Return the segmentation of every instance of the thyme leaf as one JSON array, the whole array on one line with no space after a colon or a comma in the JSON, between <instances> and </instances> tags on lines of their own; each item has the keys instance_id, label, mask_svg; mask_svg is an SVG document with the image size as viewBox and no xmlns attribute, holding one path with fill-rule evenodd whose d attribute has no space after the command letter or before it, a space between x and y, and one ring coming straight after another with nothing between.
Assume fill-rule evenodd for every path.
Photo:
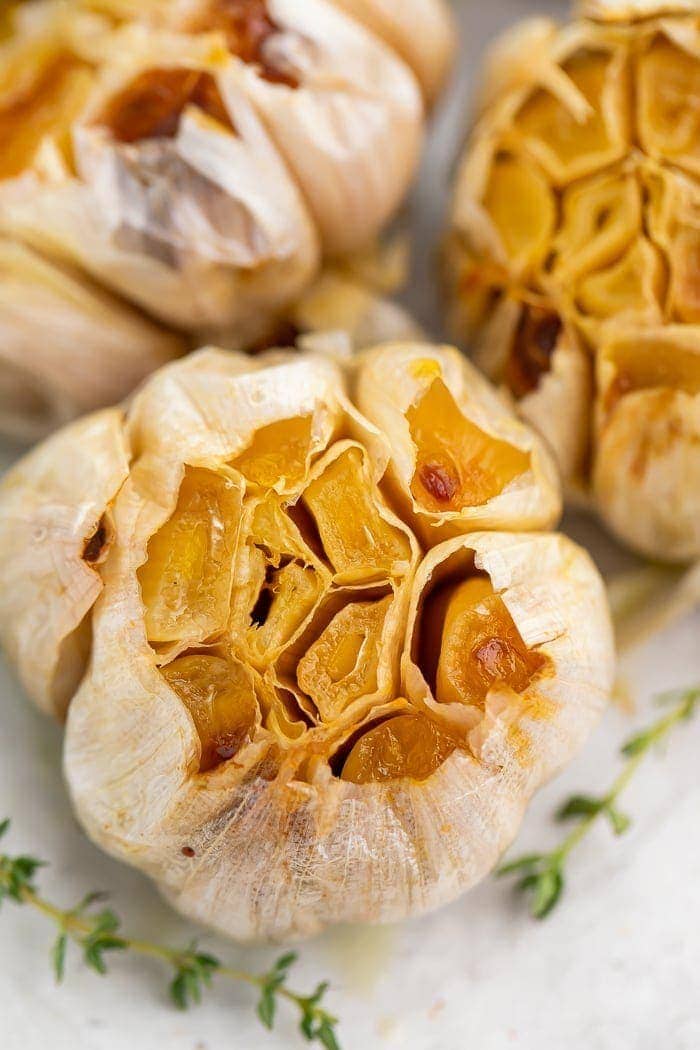
<instances>
[{"instance_id":1,"label":"thyme leaf","mask_svg":"<svg viewBox=\"0 0 700 1050\"><path fill-rule=\"evenodd\" d=\"M303 995L288 987L289 974L297 959L297 953L289 952L279 957L268 972L259 974L226 966L215 956L200 950L195 941L180 949L130 937L122 933L122 921L114 910L102 907L107 896L100 892L89 893L72 908L62 909L41 896L36 885L35 875L46 863L34 857L0 853L0 905L7 900L34 908L54 924L58 931L50 953L51 964L57 982L64 980L70 945L75 945L81 951L84 963L100 975L108 974L107 954L117 952L137 954L155 959L170 968L172 975L169 985L170 997L176 1007L185 1010L200 1003L215 977L248 984L258 991L257 1015L266 1028L273 1029L280 1000L296 1008L301 1033L307 1042L315 1042L327 1050L340 1050L337 1032L338 1019L325 1010L322 1003L328 989L328 983L322 981L310 995ZM0 821L0 840L9 832L10 819Z\"/></svg>"},{"instance_id":2,"label":"thyme leaf","mask_svg":"<svg viewBox=\"0 0 700 1050\"><path fill-rule=\"evenodd\" d=\"M631 818L619 808L618 801L648 754L658 745L665 741L675 728L695 715L700 705L700 686L661 694L655 702L670 709L645 729L637 733L620 748L625 765L605 795L598 797L580 794L573 795L556 811L555 818L560 821L575 821L575 826L556 848L549 852L528 854L507 862L495 871L498 877L519 876L514 889L529 898L530 911L534 918L542 919L549 915L561 899L565 886L565 865L570 855L600 818L607 820L616 836L624 834L631 825Z\"/></svg>"}]
</instances>

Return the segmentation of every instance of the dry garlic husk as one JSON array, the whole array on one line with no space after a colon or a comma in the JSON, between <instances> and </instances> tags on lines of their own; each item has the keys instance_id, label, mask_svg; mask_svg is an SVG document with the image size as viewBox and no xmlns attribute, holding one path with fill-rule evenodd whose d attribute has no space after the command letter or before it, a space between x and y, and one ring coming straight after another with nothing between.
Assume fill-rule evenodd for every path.
<instances>
[{"instance_id":1,"label":"dry garlic husk","mask_svg":"<svg viewBox=\"0 0 700 1050\"><path fill-rule=\"evenodd\" d=\"M251 102L301 190L319 232L325 252L333 255L357 249L373 237L397 208L415 171L422 139L424 102L412 69L370 29L344 13L330 0L179 0L166 5L155 1L127 14L148 24L210 38L230 57L226 79ZM124 4L107 0L99 5L119 18L124 17Z\"/></svg>"},{"instance_id":2,"label":"dry garlic husk","mask_svg":"<svg viewBox=\"0 0 700 1050\"><path fill-rule=\"evenodd\" d=\"M185 351L182 339L160 328L117 299L79 276L74 270L60 265L20 243L0 238L0 432L25 441L35 440L83 412L126 396L140 381L161 365Z\"/></svg>"},{"instance_id":3,"label":"dry garlic husk","mask_svg":"<svg viewBox=\"0 0 700 1050\"><path fill-rule=\"evenodd\" d=\"M483 877L512 838L537 785L575 752L598 717L612 682L611 629L602 582L586 553L561 535L525 530L550 527L560 508L551 465L536 436L514 419L458 352L429 345L394 344L361 353L344 365L324 355L276 351L256 358L208 350L160 370L137 394L127 410L99 413L60 432L14 468L0 488L0 633L27 689L44 708L61 714L69 701L64 765L77 815L92 838L108 851L147 872L181 911L236 938L305 936L332 922L393 920L445 903Z\"/></svg>"},{"instance_id":4,"label":"dry garlic husk","mask_svg":"<svg viewBox=\"0 0 700 1050\"><path fill-rule=\"evenodd\" d=\"M591 0L580 5L580 18L562 29L547 19L531 19L508 32L487 61L480 115L458 173L446 259L453 330L474 346L478 364L510 393L523 416L549 440L570 491L591 499L614 532L643 555L683 562L700 557L700 522L693 478L700 472L700 306L695 277L700 236L700 136L695 103L700 75L700 14L697 3Z\"/></svg>"}]
</instances>

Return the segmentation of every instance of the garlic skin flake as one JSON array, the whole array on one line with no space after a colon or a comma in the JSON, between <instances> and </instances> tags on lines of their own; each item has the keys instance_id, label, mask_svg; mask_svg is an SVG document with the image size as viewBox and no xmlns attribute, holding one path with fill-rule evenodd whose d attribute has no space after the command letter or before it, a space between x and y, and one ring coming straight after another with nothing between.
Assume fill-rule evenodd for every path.
<instances>
[{"instance_id":1,"label":"garlic skin flake","mask_svg":"<svg viewBox=\"0 0 700 1050\"><path fill-rule=\"evenodd\" d=\"M700 393L698 346L700 311L695 276L700 229L700 142L693 100L700 69L700 16L696 2L589 0L577 6L578 19L561 28L549 19L532 18L508 30L486 59L479 114L456 179L445 261L451 328L460 341L473 345L476 363L501 386L520 414L546 438L556 455L569 495L593 505L617 537L644 556L671 562L695 561L700 557L700 534L692 480L699 468L696 415Z\"/></svg>"},{"instance_id":2,"label":"garlic skin flake","mask_svg":"<svg viewBox=\"0 0 700 1050\"><path fill-rule=\"evenodd\" d=\"M551 527L560 503L551 461L535 436L508 414L488 384L453 350L424 344L394 344L367 351L348 361L280 350L254 357L208 349L162 369L135 395L125 414L97 415L59 433L19 465L0 488L0 635L34 698L61 717L66 707L65 684L84 676L68 706L64 767L76 813L89 835L108 852L147 872L180 911L237 939L307 937L335 921L392 921L448 902L486 875L514 836L531 793L578 749L606 703L613 676L612 631L602 582L587 555L563 536L528 530ZM91 470L68 475L67 463L98 448ZM88 646L63 669L57 657L81 638ZM65 690L61 694L39 671L53 666ZM42 525L46 529L39 561L33 544ZM36 662L36 631L49 658ZM53 613L36 623L47 594ZM494 531L473 528L487 519Z\"/></svg>"}]
</instances>

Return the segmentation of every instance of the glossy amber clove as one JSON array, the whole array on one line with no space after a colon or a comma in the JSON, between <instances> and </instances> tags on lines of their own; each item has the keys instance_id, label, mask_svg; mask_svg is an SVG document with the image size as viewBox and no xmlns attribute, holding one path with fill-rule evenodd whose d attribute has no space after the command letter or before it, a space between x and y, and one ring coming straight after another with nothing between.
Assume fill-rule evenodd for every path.
<instances>
[{"instance_id":1,"label":"glossy amber clove","mask_svg":"<svg viewBox=\"0 0 700 1050\"><path fill-rule=\"evenodd\" d=\"M424 716L416 714L406 714L394 717L369 730L354 745L343 766L342 779L358 784L385 782L405 778L410 778L419 782L429 778L455 750L456 742L443 733L436 723Z\"/></svg>"}]
</instances>

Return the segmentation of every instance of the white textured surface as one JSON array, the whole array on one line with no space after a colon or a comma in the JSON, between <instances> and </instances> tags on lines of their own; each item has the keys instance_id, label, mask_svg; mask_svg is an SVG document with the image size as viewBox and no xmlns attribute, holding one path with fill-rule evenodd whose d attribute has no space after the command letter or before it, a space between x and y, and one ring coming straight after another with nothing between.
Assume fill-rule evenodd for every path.
<instances>
[{"instance_id":1,"label":"white textured surface","mask_svg":"<svg viewBox=\"0 0 700 1050\"><path fill-rule=\"evenodd\" d=\"M696 980L700 962L700 863L698 755L700 722L681 728L665 758L651 759L624 799L636 821L624 840L614 840L606 828L598 827L570 862L568 892L559 910L543 925L531 922L505 886L489 880L463 900L426 919L390 929L338 931L302 947L294 982L303 989L324 976L334 983L329 1005L341 1015L343 1050L462 1050L563 1050L696 1050L700 1043ZM148 962L115 958L108 980L83 971L76 959L63 988L55 988L46 959L51 931L37 915L8 906L0 916L0 1050L251 1050L289 1050L302 1045L283 1009L276 1034L266 1037L254 1017L247 989L220 984L198 1011L182 1016L169 1007L163 994L164 974ZM60 732L28 705L0 665L0 817L7 813L15 822L8 844L52 859L41 883L54 898L71 904L90 888L109 888L130 929L180 944L193 932L164 906L146 880L103 856L86 842L71 817L60 777ZM638 711L631 718L612 709L582 757L538 797L528 816L516 849L539 849L558 840L551 810L572 790L604 790L618 769L615 750L620 741L655 715L649 703L654 691L700 680L699 617L689 619L626 662L622 670L635 696ZM421 209L418 270L427 275L444 198L448 159L459 136L461 104L456 96L437 121L437 141L418 193ZM535 8L524 0L463 1L466 58L457 93L464 97L473 61L488 34L517 14ZM619 566L624 560L599 533L576 520L571 529L579 538L584 530L605 570ZM274 950L249 952L207 941L213 949L237 963L260 969L274 957ZM411 298L424 319L431 317L431 294L423 289Z\"/></svg>"}]
</instances>

